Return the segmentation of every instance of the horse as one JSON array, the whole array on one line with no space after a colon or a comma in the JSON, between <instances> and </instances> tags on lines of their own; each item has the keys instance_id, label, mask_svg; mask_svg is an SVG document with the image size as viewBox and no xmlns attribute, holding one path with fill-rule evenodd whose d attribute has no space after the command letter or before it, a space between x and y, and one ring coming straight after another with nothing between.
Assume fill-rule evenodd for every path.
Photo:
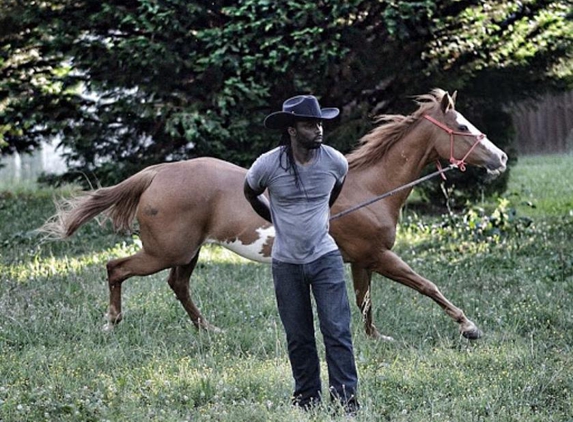
<instances>
[{"instance_id":1,"label":"horse","mask_svg":"<svg viewBox=\"0 0 573 422\"><path fill-rule=\"evenodd\" d=\"M184 161L157 164L148 167L114 186L98 188L59 202L57 212L40 228L54 238L63 239L72 235L85 223L102 213L111 221L116 231L131 230L134 219L138 221L142 248L133 255L111 260L106 264L109 293L109 305L105 329L111 329L122 320L122 282L133 276L146 276L170 268L167 282L197 329L222 331L204 318L192 299L189 284L203 244L218 244L248 259L266 263L270 263L274 232L272 225L257 215L243 195L243 185L247 170L226 161L208 157L200 157ZM342 190L330 213L336 214L398 187L407 185L419 177L426 165L444 158L463 170L466 163L484 168L494 177L506 170L507 156L455 109L455 96L436 88L430 93L414 97L419 109L409 115L382 115L377 118L375 127L359 140L358 146L347 155L349 170ZM409 287L432 299L458 324L461 335L469 339L480 338L481 330L445 297L434 283L418 274L393 251L400 212L413 188L409 187L383 200L361 207L341 217L331 220L330 231L338 246L345 262L350 264L357 305L362 315L366 335L375 338L388 338L380 333L372 320L371 276L376 273Z\"/></svg>"}]
</instances>

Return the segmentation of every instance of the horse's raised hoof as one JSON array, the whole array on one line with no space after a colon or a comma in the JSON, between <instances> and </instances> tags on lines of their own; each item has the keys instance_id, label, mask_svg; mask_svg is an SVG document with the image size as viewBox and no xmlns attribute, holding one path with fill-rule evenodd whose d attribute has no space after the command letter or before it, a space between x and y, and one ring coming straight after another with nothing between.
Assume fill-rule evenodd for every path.
<instances>
[{"instance_id":1,"label":"horse's raised hoof","mask_svg":"<svg viewBox=\"0 0 573 422\"><path fill-rule=\"evenodd\" d=\"M108 322L102 327L102 331L108 333L113 331L116 325L109 322Z\"/></svg>"},{"instance_id":2,"label":"horse's raised hoof","mask_svg":"<svg viewBox=\"0 0 573 422\"><path fill-rule=\"evenodd\" d=\"M470 340L476 340L482 337L482 333L472 321L466 318L464 319L466 320L460 323L460 332L463 337Z\"/></svg>"},{"instance_id":3,"label":"horse's raised hoof","mask_svg":"<svg viewBox=\"0 0 573 422\"><path fill-rule=\"evenodd\" d=\"M481 338L482 337L482 333L476 326L474 329L468 330L462 332L462 336L467 339L472 340L476 340Z\"/></svg>"}]
</instances>

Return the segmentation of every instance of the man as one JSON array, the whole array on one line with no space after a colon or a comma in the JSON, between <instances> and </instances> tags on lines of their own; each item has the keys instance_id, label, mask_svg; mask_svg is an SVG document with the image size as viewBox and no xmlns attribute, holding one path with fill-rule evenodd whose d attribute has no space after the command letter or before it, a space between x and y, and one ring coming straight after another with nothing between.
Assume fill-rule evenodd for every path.
<instances>
[{"instance_id":1,"label":"man","mask_svg":"<svg viewBox=\"0 0 573 422\"><path fill-rule=\"evenodd\" d=\"M329 391L331 398L340 401L346 412L353 414L359 407L356 399L357 377L350 330L350 309L345 286L343 262L338 247L329 233L329 210L341 191L348 167L345 157L333 148L322 144L323 136L322 120L335 118L340 111L335 108L321 109L315 96L295 96L284 102L282 111L269 114L264 121L265 128L283 130L283 135L280 146L260 156L248 171L244 186L245 196L259 215L274 225L276 234L272 252L272 272L279 313L286 333L289 357L295 382L293 404L308 409L321 401L320 366L316 347L310 291L314 297L325 346L329 380ZM270 203L262 194L268 188Z\"/></svg>"}]
</instances>

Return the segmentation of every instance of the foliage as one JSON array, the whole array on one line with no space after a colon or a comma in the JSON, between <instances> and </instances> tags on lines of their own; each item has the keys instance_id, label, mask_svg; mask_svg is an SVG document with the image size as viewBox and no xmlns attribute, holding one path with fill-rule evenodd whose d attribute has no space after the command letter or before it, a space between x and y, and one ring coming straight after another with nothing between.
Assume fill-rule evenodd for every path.
<instances>
[{"instance_id":1,"label":"foliage","mask_svg":"<svg viewBox=\"0 0 573 422\"><path fill-rule=\"evenodd\" d=\"M507 198L499 198L497 205L490 214L484 208L476 206L470 207L463 212L458 214L451 212L440 217L428 224L415 214L409 216L402 223L402 231L410 236L422 236L430 238L449 238L453 244L457 244L461 251L474 250L482 248L496 247L501 244L535 232L531 218L517 215L516 210Z\"/></svg>"},{"instance_id":2,"label":"foliage","mask_svg":"<svg viewBox=\"0 0 573 422\"><path fill-rule=\"evenodd\" d=\"M342 117L329 128L327 141L347 153L370 127L370 116L381 113L406 113L412 110L411 96L425 93L435 87L461 91L459 108L487 134L500 118L506 119L505 105L554 87L561 88L571 80L571 20L566 19L569 9L565 1L412 1L323 0L318 2L253 0L231 1L143 0L88 2L49 0L42 3L5 0L0 7L0 146L2 153L33 150L44 137L59 136L71 166L68 181L95 175L102 185L113 183L154 162L209 155L245 165L278 141L276 135L263 130L261 122L267 113L279 109L286 96L313 91L324 105L342 107ZM503 190L506 178L491 187L482 188L483 175L470 173L467 184L456 183L464 191L475 185L486 193ZM507 123L493 140L502 148L508 148L511 137Z\"/></svg>"}]
</instances>

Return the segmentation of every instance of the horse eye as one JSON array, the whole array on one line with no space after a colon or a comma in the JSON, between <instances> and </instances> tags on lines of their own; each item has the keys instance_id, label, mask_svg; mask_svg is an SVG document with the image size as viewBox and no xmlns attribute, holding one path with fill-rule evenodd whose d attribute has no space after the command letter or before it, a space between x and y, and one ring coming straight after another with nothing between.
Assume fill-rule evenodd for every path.
<instances>
[{"instance_id":1,"label":"horse eye","mask_svg":"<svg viewBox=\"0 0 573 422\"><path fill-rule=\"evenodd\" d=\"M459 128L460 131L469 131L469 128L465 125L460 125Z\"/></svg>"}]
</instances>

